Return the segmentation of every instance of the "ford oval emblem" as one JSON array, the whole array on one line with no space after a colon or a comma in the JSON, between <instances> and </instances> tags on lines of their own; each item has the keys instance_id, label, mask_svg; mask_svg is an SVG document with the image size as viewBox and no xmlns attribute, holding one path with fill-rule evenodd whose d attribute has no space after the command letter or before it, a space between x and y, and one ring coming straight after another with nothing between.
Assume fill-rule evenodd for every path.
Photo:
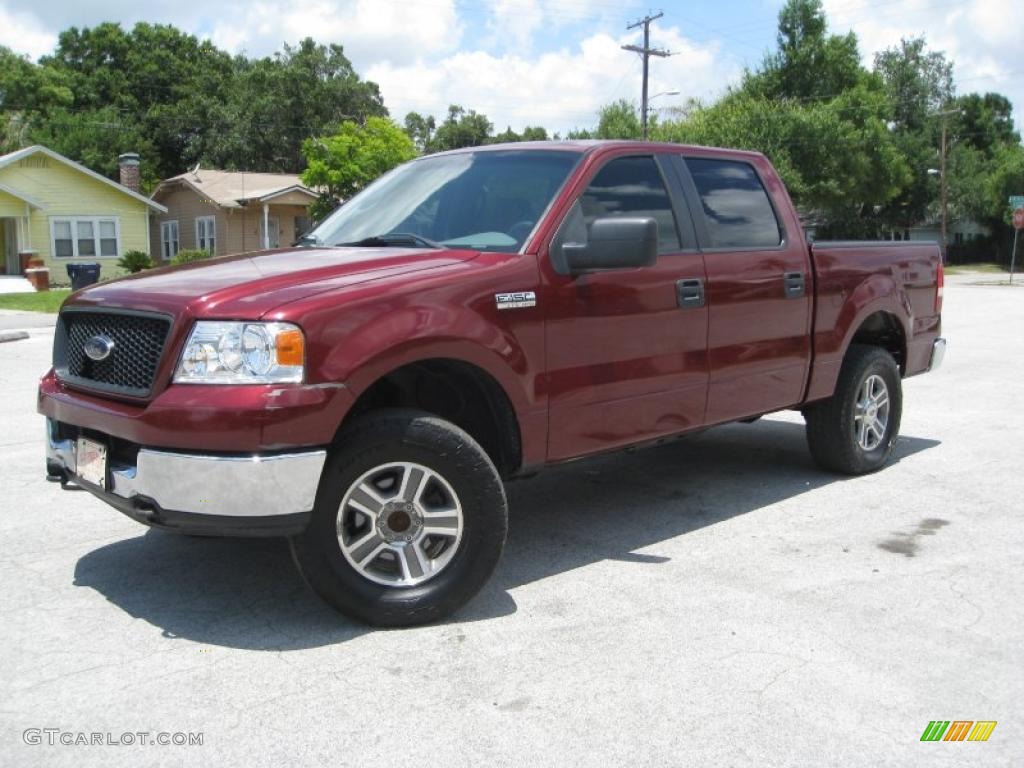
<instances>
[{"instance_id":1,"label":"ford oval emblem","mask_svg":"<svg viewBox=\"0 0 1024 768\"><path fill-rule=\"evenodd\" d=\"M107 359L111 354L115 345L114 341L106 335L98 335L90 338L83 344L83 351L88 358L96 362L100 362Z\"/></svg>"}]
</instances>

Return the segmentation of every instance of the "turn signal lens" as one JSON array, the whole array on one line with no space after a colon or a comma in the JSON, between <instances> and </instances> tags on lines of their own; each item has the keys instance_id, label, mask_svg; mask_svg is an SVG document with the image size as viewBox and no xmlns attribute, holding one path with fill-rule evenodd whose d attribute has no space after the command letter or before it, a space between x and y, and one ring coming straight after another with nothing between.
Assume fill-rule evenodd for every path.
<instances>
[{"instance_id":1,"label":"turn signal lens","mask_svg":"<svg viewBox=\"0 0 1024 768\"><path fill-rule=\"evenodd\" d=\"M940 260L937 272L937 282L935 302L935 314L940 315L942 310L944 289L944 267Z\"/></svg>"},{"instance_id":2,"label":"turn signal lens","mask_svg":"<svg viewBox=\"0 0 1024 768\"><path fill-rule=\"evenodd\" d=\"M280 331L276 338L276 345L277 365L282 366L302 366L304 362L304 338L301 331L295 329Z\"/></svg>"}]
</instances>

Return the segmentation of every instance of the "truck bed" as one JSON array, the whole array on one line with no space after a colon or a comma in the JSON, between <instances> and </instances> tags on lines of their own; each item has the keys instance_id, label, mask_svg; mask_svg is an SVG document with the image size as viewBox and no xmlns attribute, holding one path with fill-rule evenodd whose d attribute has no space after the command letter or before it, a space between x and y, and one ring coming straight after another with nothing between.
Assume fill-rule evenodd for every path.
<instances>
[{"instance_id":1,"label":"truck bed","mask_svg":"<svg viewBox=\"0 0 1024 768\"><path fill-rule=\"evenodd\" d=\"M930 242L884 241L817 241L809 245L815 288L812 336L814 363L806 400L811 401L830 395L840 368L847 341L866 319L861 309L871 302L882 301L887 315L900 323L905 341L905 353L899 365L904 376L910 376L927 371L933 342L940 334L940 305L936 300L936 289L941 283L941 254L938 244Z\"/></svg>"}]
</instances>

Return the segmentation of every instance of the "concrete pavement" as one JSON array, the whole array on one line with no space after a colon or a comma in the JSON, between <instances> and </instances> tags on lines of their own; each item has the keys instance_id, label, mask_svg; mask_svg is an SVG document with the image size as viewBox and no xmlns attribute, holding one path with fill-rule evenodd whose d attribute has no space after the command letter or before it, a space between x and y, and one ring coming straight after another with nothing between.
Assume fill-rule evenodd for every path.
<instances>
[{"instance_id":1,"label":"concrete pavement","mask_svg":"<svg viewBox=\"0 0 1024 768\"><path fill-rule=\"evenodd\" d=\"M29 280L21 276L0 275L0 294L25 293L34 293L36 289Z\"/></svg>"},{"instance_id":2,"label":"concrete pavement","mask_svg":"<svg viewBox=\"0 0 1024 768\"><path fill-rule=\"evenodd\" d=\"M0 331L10 331L40 329L52 329L56 322L57 314L12 310L0 310Z\"/></svg>"},{"instance_id":3,"label":"concrete pavement","mask_svg":"<svg viewBox=\"0 0 1024 768\"><path fill-rule=\"evenodd\" d=\"M35 380L46 369L51 340L46 332L0 348L0 689L0 764L16 766L201 765L680 766L1014 766L1024 757L1024 552L1021 388L1024 381L1024 291L948 279L944 327L951 344L944 369L906 382L903 428L894 463L876 475L851 480L820 473L810 462L797 413L716 429L671 445L576 463L510 485L511 531L505 557L492 583L460 615L440 625L401 631L371 631L333 614L304 588L283 542L181 538L140 527L85 493L67 493L43 481L42 418L34 412ZM125 733L203 733L202 746L70 745L27 744L42 727L123 740ZM919 742L930 720L997 720L986 743Z\"/></svg>"}]
</instances>

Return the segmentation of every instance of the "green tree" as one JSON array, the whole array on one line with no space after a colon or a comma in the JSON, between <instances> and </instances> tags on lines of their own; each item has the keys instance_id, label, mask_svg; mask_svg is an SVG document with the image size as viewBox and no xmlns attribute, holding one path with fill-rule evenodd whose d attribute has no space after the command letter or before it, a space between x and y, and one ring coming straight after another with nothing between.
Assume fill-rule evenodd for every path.
<instances>
[{"instance_id":1,"label":"green tree","mask_svg":"<svg viewBox=\"0 0 1024 768\"><path fill-rule=\"evenodd\" d=\"M308 166L301 176L304 185L323 190L321 198L311 211L317 218L330 210L335 201L347 199L378 177L394 167L415 157L417 153L412 140L405 131L387 117L369 117L364 125L349 121L342 122L335 134L305 141L302 147Z\"/></svg>"},{"instance_id":2,"label":"green tree","mask_svg":"<svg viewBox=\"0 0 1024 768\"><path fill-rule=\"evenodd\" d=\"M1015 128L1012 116L1013 106L1009 99L999 93L970 93L958 97L954 103L957 114L952 118L952 134L968 145L989 155L1002 146L1021 143L1020 133Z\"/></svg>"},{"instance_id":3,"label":"green tree","mask_svg":"<svg viewBox=\"0 0 1024 768\"><path fill-rule=\"evenodd\" d=\"M285 45L283 51L273 56L253 61L235 59L237 74L223 110L223 119L229 129L226 134L212 133L206 138L214 143L202 153L221 167L297 173L303 166L303 141L310 136L323 135L343 121L360 121L374 116L387 117L377 84L361 80L339 45L319 45L309 37L295 47Z\"/></svg>"},{"instance_id":4,"label":"green tree","mask_svg":"<svg viewBox=\"0 0 1024 768\"><path fill-rule=\"evenodd\" d=\"M75 142L61 142L59 127L40 128L40 134L53 149L73 157L106 153L107 163L94 169L107 173L117 157L113 149L139 151L146 181L179 173L183 167L201 158L203 147L195 137L207 137L223 126L205 121L196 105L206 101L220 105L225 102L234 71L234 63L229 55L169 25L137 24L130 32L111 22L90 28L71 28L61 33L55 53L40 60L40 69L60 75L74 95L66 110L81 116L77 120L62 112L50 113L44 122L75 126ZM97 143L89 150L81 146L89 132L90 125ZM109 145L114 134L122 138Z\"/></svg>"},{"instance_id":5,"label":"green tree","mask_svg":"<svg viewBox=\"0 0 1024 768\"><path fill-rule=\"evenodd\" d=\"M514 131L509 127L503 132L490 137L488 143L511 143L529 141L544 141L548 140L547 130L539 126L526 126L521 134Z\"/></svg>"},{"instance_id":6,"label":"green tree","mask_svg":"<svg viewBox=\"0 0 1024 768\"><path fill-rule=\"evenodd\" d=\"M884 120L885 104L879 93L859 87L826 104L782 101L744 93L733 93L711 106L692 105L680 120L664 122L652 132L653 139L761 151L769 157L784 180L796 205L824 234L839 236L863 236L874 234L876 225L871 212L898 194L908 172L888 134Z\"/></svg>"},{"instance_id":7,"label":"green tree","mask_svg":"<svg viewBox=\"0 0 1024 768\"><path fill-rule=\"evenodd\" d=\"M143 127L112 106L76 111L59 109L50 111L45 119L33 121L31 132L32 143L42 144L99 173L113 179L118 178L118 155L125 152L138 152L142 157L156 158L158 154L150 138L144 134ZM144 188L153 188L160 177L156 162L147 162L140 166L141 183Z\"/></svg>"},{"instance_id":8,"label":"green tree","mask_svg":"<svg viewBox=\"0 0 1024 768\"><path fill-rule=\"evenodd\" d=\"M877 54L874 63L875 72L881 77L888 97L893 108L893 121L898 131L919 131L928 130L934 126L934 114L951 106L954 96L952 65L942 52L928 50L926 39L920 38L902 39L899 44Z\"/></svg>"},{"instance_id":9,"label":"green tree","mask_svg":"<svg viewBox=\"0 0 1024 768\"><path fill-rule=\"evenodd\" d=\"M777 51L765 57L759 72L746 74L742 89L765 97L807 100L829 100L862 82L867 75L860 62L856 35L852 32L842 36L827 34L827 20L820 0L789 0L780 12L777 37Z\"/></svg>"},{"instance_id":10,"label":"green tree","mask_svg":"<svg viewBox=\"0 0 1024 768\"><path fill-rule=\"evenodd\" d=\"M467 111L459 105L450 105L446 119L437 128L429 144L429 151L435 152L486 144L491 136L493 126L486 116L478 113L471 109Z\"/></svg>"},{"instance_id":11,"label":"green tree","mask_svg":"<svg viewBox=\"0 0 1024 768\"><path fill-rule=\"evenodd\" d=\"M511 143L523 141L523 136L513 131L509 125L504 132L496 134L488 140L492 143Z\"/></svg>"},{"instance_id":12,"label":"green tree","mask_svg":"<svg viewBox=\"0 0 1024 768\"><path fill-rule=\"evenodd\" d=\"M406 132L413 141L418 151L423 152L428 151L436 124L433 116L424 116L415 112L411 112L406 115L404 123Z\"/></svg>"},{"instance_id":13,"label":"green tree","mask_svg":"<svg viewBox=\"0 0 1024 768\"><path fill-rule=\"evenodd\" d=\"M360 79L339 45L319 45L309 38L272 56L254 60L229 54L172 26L139 23L129 31L111 22L88 28L70 28L60 33L55 51L35 65L0 49L0 102L5 120L0 126L5 143L36 141L87 164L98 171L113 175L118 151L139 151L144 184L178 173L197 162L228 169L298 172L303 168L302 141L310 136L327 134L343 120L387 115L376 85Z\"/></svg>"},{"instance_id":14,"label":"green tree","mask_svg":"<svg viewBox=\"0 0 1024 768\"><path fill-rule=\"evenodd\" d=\"M67 108L73 104L74 95L66 80L60 73L42 67L0 45L0 153L6 153L30 144L34 127L41 123L51 110Z\"/></svg>"},{"instance_id":15,"label":"green tree","mask_svg":"<svg viewBox=\"0 0 1024 768\"><path fill-rule=\"evenodd\" d=\"M599 119L594 138L602 139L641 139L642 130L638 111L633 103L623 98L602 107L599 112ZM651 122L650 126L653 133L655 124Z\"/></svg>"},{"instance_id":16,"label":"green tree","mask_svg":"<svg viewBox=\"0 0 1024 768\"><path fill-rule=\"evenodd\" d=\"M941 161L940 153L942 120L953 120L949 115L939 115L952 109L954 96L952 66L943 53L929 50L924 38L902 39L899 44L877 54L875 58L875 72L881 79L885 93L891 107L891 130L894 140L910 171L910 176L901 193L879 211L879 217L889 229L903 230L939 216L939 180L928 171L939 168Z\"/></svg>"}]
</instances>

